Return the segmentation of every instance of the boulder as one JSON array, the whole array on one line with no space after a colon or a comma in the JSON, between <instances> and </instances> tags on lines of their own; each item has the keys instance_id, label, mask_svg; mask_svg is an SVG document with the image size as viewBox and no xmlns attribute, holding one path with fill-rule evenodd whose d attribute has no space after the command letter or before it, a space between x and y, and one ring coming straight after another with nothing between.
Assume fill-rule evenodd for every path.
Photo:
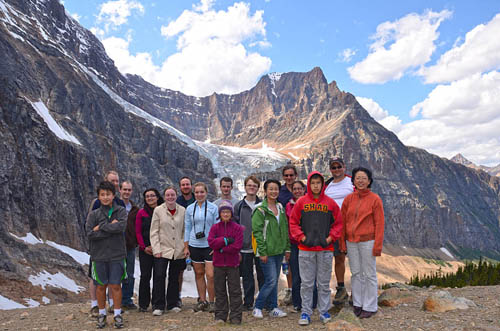
<instances>
[{"instance_id":1,"label":"boulder","mask_svg":"<svg viewBox=\"0 0 500 331\"><path fill-rule=\"evenodd\" d=\"M424 300L423 310L433 312L444 312L458 309L465 310L471 307L476 307L476 304L472 301L463 297L453 297L449 292L441 290L431 294L431 295Z\"/></svg>"},{"instance_id":2,"label":"boulder","mask_svg":"<svg viewBox=\"0 0 500 331\"><path fill-rule=\"evenodd\" d=\"M378 304L381 306L393 307L397 306L401 304L411 302L415 298L414 294L404 290L401 290L395 286L384 291L378 298Z\"/></svg>"}]
</instances>

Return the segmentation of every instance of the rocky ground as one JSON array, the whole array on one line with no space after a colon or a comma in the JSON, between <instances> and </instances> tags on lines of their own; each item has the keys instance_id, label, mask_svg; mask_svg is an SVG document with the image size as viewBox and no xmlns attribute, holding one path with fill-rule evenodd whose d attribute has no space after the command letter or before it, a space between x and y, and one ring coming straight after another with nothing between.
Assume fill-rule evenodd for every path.
<instances>
[{"instance_id":1,"label":"rocky ground","mask_svg":"<svg viewBox=\"0 0 500 331\"><path fill-rule=\"evenodd\" d=\"M289 313L287 318L277 319L266 317L260 321L252 318L250 312L245 312L242 326L214 324L213 315L203 312L193 313L194 299L185 298L183 311L176 313L168 313L158 317L152 316L151 312L143 313L136 311L127 311L124 315L127 330L168 330L172 329L189 330L227 330L234 329L257 330L287 330L300 328L306 330L402 330L500 330L500 286L490 286L488 287L469 287L458 289L443 289L456 298L463 297L473 302L468 309L458 309L445 312L431 312L423 310L423 305L428 297L441 291L437 288L423 289L393 288L394 295L390 296L385 304L396 304L392 307L380 306L377 314L369 319L359 320L352 314L350 306L339 310L332 308L331 312L336 316L333 321L325 325L321 324L317 315L314 315L312 324L306 327L299 327L297 323L299 315L295 313ZM42 306L37 308L0 311L0 330L95 330L95 320L88 316L89 304L65 303ZM111 323L111 316L107 319Z\"/></svg>"}]
</instances>

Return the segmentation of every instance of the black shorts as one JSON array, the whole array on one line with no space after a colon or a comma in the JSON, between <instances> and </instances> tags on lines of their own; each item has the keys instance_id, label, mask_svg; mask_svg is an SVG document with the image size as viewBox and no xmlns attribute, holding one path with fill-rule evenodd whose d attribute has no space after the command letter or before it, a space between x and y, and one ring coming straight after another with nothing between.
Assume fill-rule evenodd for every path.
<instances>
[{"instance_id":1,"label":"black shorts","mask_svg":"<svg viewBox=\"0 0 500 331\"><path fill-rule=\"evenodd\" d=\"M189 246L190 257L193 262L197 263L212 262L212 253L211 255L212 249L208 247L206 248L200 248Z\"/></svg>"},{"instance_id":2,"label":"black shorts","mask_svg":"<svg viewBox=\"0 0 500 331\"><path fill-rule=\"evenodd\" d=\"M344 253L340 252L339 244L339 240L337 240L333 243L334 249L334 256L346 255Z\"/></svg>"},{"instance_id":3,"label":"black shorts","mask_svg":"<svg viewBox=\"0 0 500 331\"><path fill-rule=\"evenodd\" d=\"M125 259L118 261L103 262L95 261L92 262L92 277L95 285L120 284L123 280L127 278L126 265L126 261Z\"/></svg>"},{"instance_id":4,"label":"black shorts","mask_svg":"<svg viewBox=\"0 0 500 331\"><path fill-rule=\"evenodd\" d=\"M90 256L89 258L89 262L88 273L88 277L91 278L92 278L92 260Z\"/></svg>"}]
</instances>

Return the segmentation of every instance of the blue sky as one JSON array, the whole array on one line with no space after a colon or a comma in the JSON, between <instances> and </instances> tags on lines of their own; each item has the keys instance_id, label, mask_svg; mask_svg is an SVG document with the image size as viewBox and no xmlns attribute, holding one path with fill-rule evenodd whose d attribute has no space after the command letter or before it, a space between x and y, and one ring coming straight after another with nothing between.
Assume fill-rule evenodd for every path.
<instances>
[{"instance_id":1,"label":"blue sky","mask_svg":"<svg viewBox=\"0 0 500 331\"><path fill-rule=\"evenodd\" d=\"M308 71L317 66L322 69L328 81L335 80L340 89L354 94L375 119L392 131L406 144L424 148L441 156L450 157L459 152L474 162L487 165L500 164L500 37L500 2L495 0L467 1L332 1L292 1L288 0L224 1L202 0L196 3L184 0L153 1L137 0L88 1L64 0L65 7L82 25L95 33L121 72L138 74L156 85L181 91L190 95L204 96L214 93L236 93L253 87L262 75L272 72Z\"/></svg>"}]
</instances>

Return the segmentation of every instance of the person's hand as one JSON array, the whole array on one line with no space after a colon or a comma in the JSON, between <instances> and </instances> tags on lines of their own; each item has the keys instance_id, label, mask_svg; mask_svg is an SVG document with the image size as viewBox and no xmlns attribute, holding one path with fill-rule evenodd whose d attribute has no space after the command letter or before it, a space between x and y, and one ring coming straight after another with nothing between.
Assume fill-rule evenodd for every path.
<instances>
[{"instance_id":1,"label":"person's hand","mask_svg":"<svg viewBox=\"0 0 500 331\"><path fill-rule=\"evenodd\" d=\"M304 236L301 240L302 243L305 243L306 239L306 236Z\"/></svg>"},{"instance_id":2,"label":"person's hand","mask_svg":"<svg viewBox=\"0 0 500 331\"><path fill-rule=\"evenodd\" d=\"M190 256L189 248L187 247L185 247L184 250L184 257L187 258Z\"/></svg>"},{"instance_id":3,"label":"person's hand","mask_svg":"<svg viewBox=\"0 0 500 331\"><path fill-rule=\"evenodd\" d=\"M147 246L149 247L146 247L144 251L145 251L145 253L149 255L153 255L152 247L151 246Z\"/></svg>"},{"instance_id":4,"label":"person's hand","mask_svg":"<svg viewBox=\"0 0 500 331\"><path fill-rule=\"evenodd\" d=\"M290 258L290 252L285 252L285 260L288 262Z\"/></svg>"},{"instance_id":5,"label":"person's hand","mask_svg":"<svg viewBox=\"0 0 500 331\"><path fill-rule=\"evenodd\" d=\"M230 237L226 237L227 243L227 245L229 245L233 243L234 243L235 239L234 241L234 238Z\"/></svg>"},{"instance_id":6,"label":"person's hand","mask_svg":"<svg viewBox=\"0 0 500 331\"><path fill-rule=\"evenodd\" d=\"M120 222L116 219L114 219L111 223L112 224Z\"/></svg>"},{"instance_id":7,"label":"person's hand","mask_svg":"<svg viewBox=\"0 0 500 331\"><path fill-rule=\"evenodd\" d=\"M261 256L259 257L261 262L263 263L267 263L268 259L268 257L266 256Z\"/></svg>"},{"instance_id":8,"label":"person's hand","mask_svg":"<svg viewBox=\"0 0 500 331\"><path fill-rule=\"evenodd\" d=\"M160 258L162 257L162 254L160 253L158 253L153 255L155 256L153 257Z\"/></svg>"},{"instance_id":9,"label":"person's hand","mask_svg":"<svg viewBox=\"0 0 500 331\"><path fill-rule=\"evenodd\" d=\"M373 249L372 251L372 255L376 257L377 256L381 256L381 250L377 250Z\"/></svg>"},{"instance_id":10,"label":"person's hand","mask_svg":"<svg viewBox=\"0 0 500 331\"><path fill-rule=\"evenodd\" d=\"M332 239L329 235L326 239L326 242L328 246L332 241Z\"/></svg>"},{"instance_id":11,"label":"person's hand","mask_svg":"<svg viewBox=\"0 0 500 331\"><path fill-rule=\"evenodd\" d=\"M94 227L93 230L95 232L99 231L99 225L98 225Z\"/></svg>"}]
</instances>

